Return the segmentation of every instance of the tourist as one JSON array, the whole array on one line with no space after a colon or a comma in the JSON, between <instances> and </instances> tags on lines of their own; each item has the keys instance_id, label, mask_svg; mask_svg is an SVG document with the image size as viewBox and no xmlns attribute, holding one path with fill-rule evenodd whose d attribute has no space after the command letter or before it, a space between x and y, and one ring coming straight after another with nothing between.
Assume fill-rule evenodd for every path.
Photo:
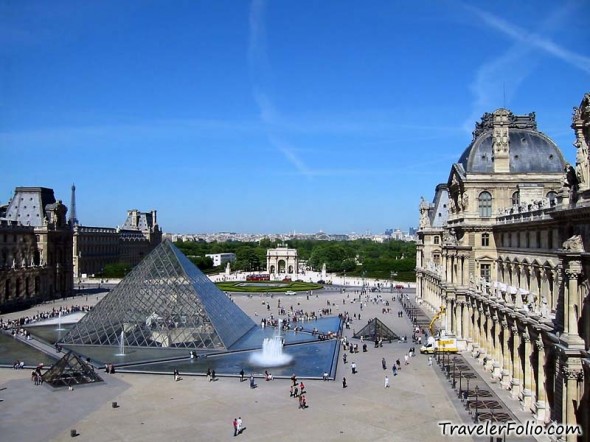
<instances>
[{"instance_id":1,"label":"tourist","mask_svg":"<svg viewBox=\"0 0 590 442\"><path fill-rule=\"evenodd\" d=\"M343 363L346 364L347 362L347 355L345 352L343 355Z\"/></svg>"},{"instance_id":2,"label":"tourist","mask_svg":"<svg viewBox=\"0 0 590 442\"><path fill-rule=\"evenodd\" d=\"M241 383L244 379L244 372L243 368L242 368L239 374L240 374L240 381Z\"/></svg>"},{"instance_id":3,"label":"tourist","mask_svg":"<svg viewBox=\"0 0 590 442\"><path fill-rule=\"evenodd\" d=\"M405 365L409 365L409 358L408 354L405 354L404 357L405 361Z\"/></svg>"},{"instance_id":4,"label":"tourist","mask_svg":"<svg viewBox=\"0 0 590 442\"><path fill-rule=\"evenodd\" d=\"M181 380L182 379L179 374L179 372L176 368L174 371L174 380L177 381Z\"/></svg>"},{"instance_id":5,"label":"tourist","mask_svg":"<svg viewBox=\"0 0 590 442\"><path fill-rule=\"evenodd\" d=\"M302 394L306 393L304 384L302 383L304 382L300 382L299 386L300 390L301 395Z\"/></svg>"},{"instance_id":6,"label":"tourist","mask_svg":"<svg viewBox=\"0 0 590 442\"><path fill-rule=\"evenodd\" d=\"M382 359L382 369L385 370L386 370L387 366L386 368L386 361L384 357Z\"/></svg>"},{"instance_id":7,"label":"tourist","mask_svg":"<svg viewBox=\"0 0 590 442\"><path fill-rule=\"evenodd\" d=\"M347 388L347 382L345 377L343 377L342 384L343 388Z\"/></svg>"},{"instance_id":8,"label":"tourist","mask_svg":"<svg viewBox=\"0 0 590 442\"><path fill-rule=\"evenodd\" d=\"M397 368L399 370L401 370L401 363L399 359L396 360Z\"/></svg>"},{"instance_id":9,"label":"tourist","mask_svg":"<svg viewBox=\"0 0 590 442\"><path fill-rule=\"evenodd\" d=\"M396 365L394 364L392 367L392 371L394 376L397 376L397 373L398 369Z\"/></svg>"},{"instance_id":10,"label":"tourist","mask_svg":"<svg viewBox=\"0 0 590 442\"><path fill-rule=\"evenodd\" d=\"M357 372L357 370L356 363L354 362L351 363L351 368L352 374L356 374Z\"/></svg>"},{"instance_id":11,"label":"tourist","mask_svg":"<svg viewBox=\"0 0 590 442\"><path fill-rule=\"evenodd\" d=\"M428 365L431 366L432 366L432 358L433 360L432 356L429 356L428 359Z\"/></svg>"},{"instance_id":12,"label":"tourist","mask_svg":"<svg viewBox=\"0 0 590 442\"><path fill-rule=\"evenodd\" d=\"M324 380L322 381L326 381L330 380L328 378L329 375L327 371L324 371L322 379Z\"/></svg>"},{"instance_id":13,"label":"tourist","mask_svg":"<svg viewBox=\"0 0 590 442\"><path fill-rule=\"evenodd\" d=\"M241 434L245 429L245 427L243 427L243 422L241 417L238 417L237 422L237 423L238 434Z\"/></svg>"},{"instance_id":14,"label":"tourist","mask_svg":"<svg viewBox=\"0 0 590 442\"><path fill-rule=\"evenodd\" d=\"M256 385L254 377L251 373L250 380L250 387L251 389L255 389L257 387L257 383Z\"/></svg>"},{"instance_id":15,"label":"tourist","mask_svg":"<svg viewBox=\"0 0 590 442\"><path fill-rule=\"evenodd\" d=\"M234 437L238 435L238 422L237 418L234 418L233 423L234 433Z\"/></svg>"},{"instance_id":16,"label":"tourist","mask_svg":"<svg viewBox=\"0 0 590 442\"><path fill-rule=\"evenodd\" d=\"M211 380L211 370L209 367L207 370L206 378L207 376L207 381L210 382Z\"/></svg>"},{"instance_id":17,"label":"tourist","mask_svg":"<svg viewBox=\"0 0 590 442\"><path fill-rule=\"evenodd\" d=\"M211 373L211 380L214 381L216 380L216 377L215 370L212 370Z\"/></svg>"},{"instance_id":18,"label":"tourist","mask_svg":"<svg viewBox=\"0 0 590 442\"><path fill-rule=\"evenodd\" d=\"M390 381L388 377L389 376L385 376L385 388L389 388L390 386Z\"/></svg>"}]
</instances>

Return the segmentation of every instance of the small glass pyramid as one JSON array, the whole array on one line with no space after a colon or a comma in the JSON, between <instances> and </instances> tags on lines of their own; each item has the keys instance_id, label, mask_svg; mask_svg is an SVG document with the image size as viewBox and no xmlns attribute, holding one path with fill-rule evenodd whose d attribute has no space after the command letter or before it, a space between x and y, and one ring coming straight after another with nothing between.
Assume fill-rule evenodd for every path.
<instances>
[{"instance_id":1,"label":"small glass pyramid","mask_svg":"<svg viewBox=\"0 0 590 442\"><path fill-rule=\"evenodd\" d=\"M60 342L66 345L82 345L119 346L123 352L126 347L163 348L180 348L219 351L227 350L256 325L224 292L220 290L189 260L169 240L165 240L129 273L114 290L107 295L77 324L68 332Z\"/></svg>"},{"instance_id":2,"label":"small glass pyramid","mask_svg":"<svg viewBox=\"0 0 590 442\"><path fill-rule=\"evenodd\" d=\"M43 381L54 387L61 387L101 382L104 380L96 373L93 367L85 362L77 355L70 351L51 367L47 372L42 375Z\"/></svg>"}]
</instances>

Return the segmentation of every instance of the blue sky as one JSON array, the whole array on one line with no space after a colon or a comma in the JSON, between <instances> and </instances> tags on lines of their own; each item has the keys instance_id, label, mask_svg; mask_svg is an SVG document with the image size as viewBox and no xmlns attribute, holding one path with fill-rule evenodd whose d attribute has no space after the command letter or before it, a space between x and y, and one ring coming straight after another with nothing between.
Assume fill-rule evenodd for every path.
<instances>
[{"instance_id":1,"label":"blue sky","mask_svg":"<svg viewBox=\"0 0 590 442\"><path fill-rule=\"evenodd\" d=\"M517 114L536 112L539 129L551 137L571 162L574 158L571 112L590 88L590 2L527 1L515 2L289 0L265 1L214 0L204 1L0 1L0 201L5 204L17 186L49 186L69 206L71 183L77 186L77 216L83 225L114 226L124 223L127 209L158 210L160 224L166 232L363 232L417 226L420 195L431 200L436 184L446 181L450 168L471 140L471 132L483 113L505 106Z\"/></svg>"}]
</instances>

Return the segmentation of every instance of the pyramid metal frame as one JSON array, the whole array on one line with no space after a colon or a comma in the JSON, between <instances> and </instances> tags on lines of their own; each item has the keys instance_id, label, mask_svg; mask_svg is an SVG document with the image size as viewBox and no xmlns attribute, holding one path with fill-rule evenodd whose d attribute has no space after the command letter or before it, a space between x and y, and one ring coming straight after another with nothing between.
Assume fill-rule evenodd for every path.
<instances>
[{"instance_id":1,"label":"pyramid metal frame","mask_svg":"<svg viewBox=\"0 0 590 442\"><path fill-rule=\"evenodd\" d=\"M240 308L169 241L165 240L148 255L107 295L60 340L62 344L162 348L178 348L206 350L226 350L257 325Z\"/></svg>"},{"instance_id":2,"label":"pyramid metal frame","mask_svg":"<svg viewBox=\"0 0 590 442\"><path fill-rule=\"evenodd\" d=\"M382 321L377 318L373 318L366 326L364 326L361 330L354 334L353 338L359 339L362 335L363 339L369 339L374 341L376 339L381 338L385 340L400 340L399 336L386 326Z\"/></svg>"},{"instance_id":3,"label":"pyramid metal frame","mask_svg":"<svg viewBox=\"0 0 590 442\"><path fill-rule=\"evenodd\" d=\"M85 362L78 356L71 351L67 353L48 370L42 376L43 381L53 387L61 387L93 383L99 382L103 382L102 378L96 373L93 367Z\"/></svg>"}]
</instances>

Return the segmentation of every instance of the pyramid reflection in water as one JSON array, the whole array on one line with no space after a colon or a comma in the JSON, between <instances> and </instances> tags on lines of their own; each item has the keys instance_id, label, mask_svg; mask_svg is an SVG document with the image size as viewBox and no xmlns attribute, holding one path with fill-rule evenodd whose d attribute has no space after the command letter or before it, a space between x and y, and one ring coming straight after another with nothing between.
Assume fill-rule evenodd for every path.
<instances>
[{"instance_id":1,"label":"pyramid reflection in water","mask_svg":"<svg viewBox=\"0 0 590 442\"><path fill-rule=\"evenodd\" d=\"M75 326L60 340L64 345L83 346L118 346L123 335L126 348L167 349L188 349L209 352L227 351L242 337L256 327L255 323L219 289L169 241L165 240L155 249Z\"/></svg>"}]
</instances>

